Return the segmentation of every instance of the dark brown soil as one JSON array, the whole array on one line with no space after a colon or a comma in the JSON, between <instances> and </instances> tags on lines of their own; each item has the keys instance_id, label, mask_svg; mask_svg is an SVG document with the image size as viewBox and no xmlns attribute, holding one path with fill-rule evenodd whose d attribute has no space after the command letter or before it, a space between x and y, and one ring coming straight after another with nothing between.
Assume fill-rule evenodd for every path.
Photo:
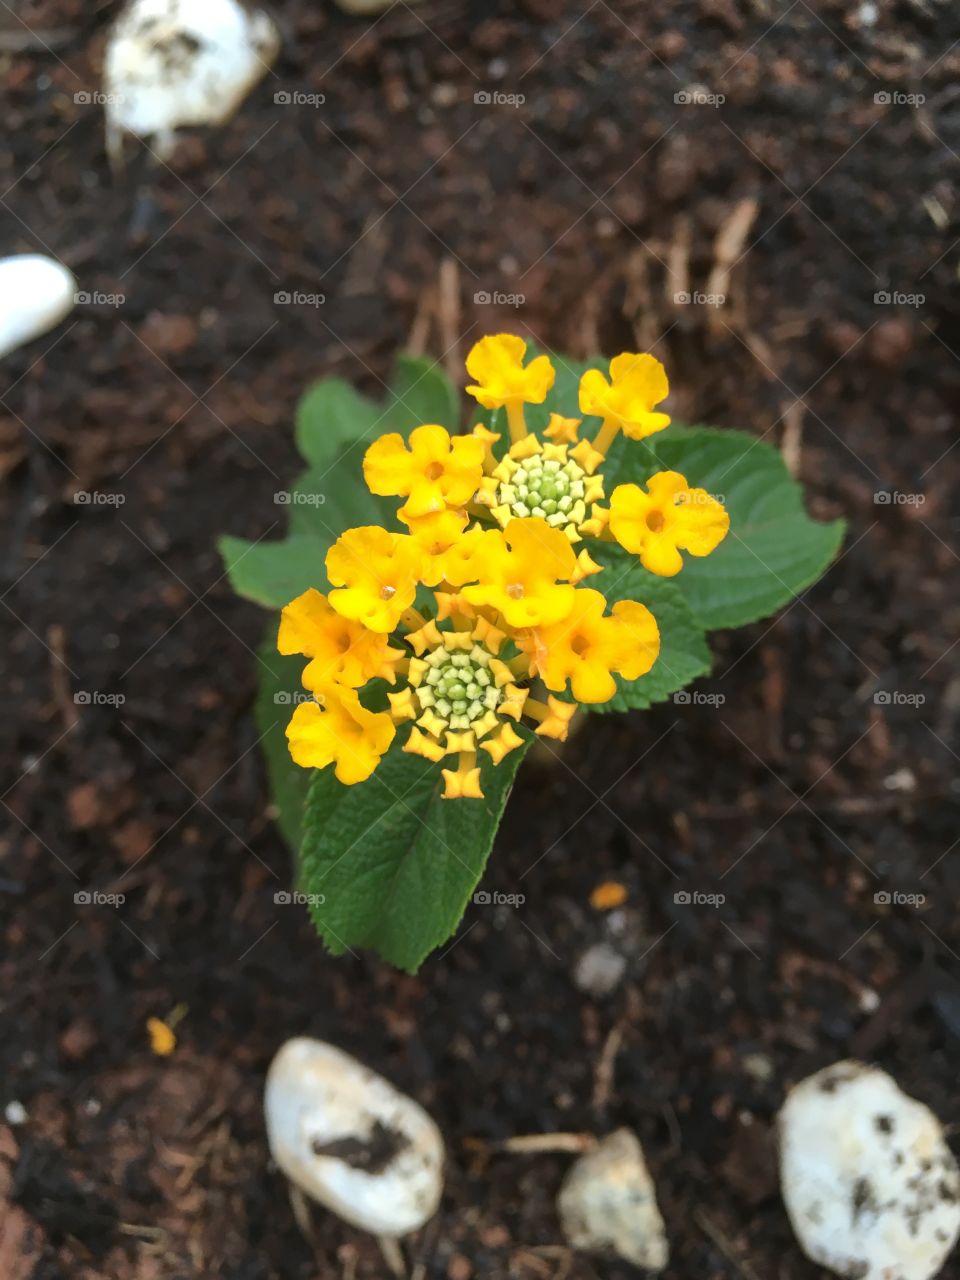
<instances>
[{"instance_id":1,"label":"dark brown soil","mask_svg":"<svg viewBox=\"0 0 960 1280\"><path fill-rule=\"evenodd\" d=\"M567 1157L501 1156L488 1147L513 1134L635 1127L645 1145L672 1244L669 1280L814 1280L787 1223L770 1162L770 1124L790 1082L845 1055L872 1057L954 1125L960 1009L957 717L960 710L957 483L959 45L950 5L934 0L865 4L722 0L574 5L527 0L399 5L373 26L312 0L277 5L286 43L277 67L224 129L185 137L168 168L134 146L124 175L109 174L99 109L73 97L97 89L111 3L36 0L0 14L0 46L32 27L47 44L0 54L6 118L0 149L0 252L50 249L74 268L84 290L125 294L124 304L81 306L63 328L5 361L0 415L3 816L0 1102L23 1104L27 1121L0 1130L0 1273L14 1280L383 1276L376 1244L318 1213L315 1244L303 1238L265 1148L260 1095L270 1056L293 1033L328 1037L411 1091L443 1125L452 1163L442 1211L407 1250L419 1278L622 1279L630 1269L566 1253L553 1206ZM295 400L312 377L338 372L376 394L407 338L455 366L478 334L508 325L571 354L653 346L671 371L675 417L749 428L785 445L822 516L847 515L850 539L827 579L773 621L715 639L716 673L698 691L723 697L589 722L561 760L528 764L516 788L484 885L527 897L521 908L471 908L458 941L411 979L368 958L326 959L301 909L274 905L290 863L270 820L250 709L263 616L230 595L213 543L219 533L279 533L273 497L297 468L289 429ZM679 289L708 292L717 231L750 198L760 206L720 308L674 304ZM628 975L608 998L585 995L573 978L581 954L606 938L628 957ZM173 1057L152 1056L144 1022L187 1005ZM591 888L609 876L630 888L628 907L610 917L589 907ZM326 294L322 307L274 305L280 290ZM277 91L325 94L322 107L275 104ZM719 106L674 101L693 85L726 98ZM75 893L124 893L122 906L75 904ZM481 292L525 295L519 309L474 302ZM725 894L721 907L677 902L681 891ZM881 894L924 894L922 906L876 900ZM879 290L924 300L875 303ZM525 102L474 102L495 90Z\"/></svg>"}]
</instances>

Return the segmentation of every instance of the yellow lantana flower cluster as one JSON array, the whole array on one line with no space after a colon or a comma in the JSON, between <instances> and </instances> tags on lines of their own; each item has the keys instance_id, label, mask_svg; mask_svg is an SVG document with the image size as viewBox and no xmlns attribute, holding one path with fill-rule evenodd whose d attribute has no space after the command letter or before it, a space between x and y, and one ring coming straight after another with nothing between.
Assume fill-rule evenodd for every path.
<instances>
[{"instance_id":1,"label":"yellow lantana flower cluster","mask_svg":"<svg viewBox=\"0 0 960 1280\"><path fill-rule=\"evenodd\" d=\"M333 767L344 784L360 783L371 775L403 724L413 722L402 749L436 762L455 756L455 768L442 769L445 798L482 796L478 752L486 752L495 765L524 741L515 728L523 715L533 722L540 736L564 739L579 702L606 702L616 690L612 671L634 680L650 669L660 649L657 623L643 604L620 601L608 616L601 593L577 586L587 572L567 537L540 517L513 519L505 530L474 528L441 553L433 553L414 537L371 526L349 530L328 550L326 572L334 588L326 596L311 588L283 609L278 638L279 651L309 658L301 679L312 697L297 706L286 732L293 760L305 767ZM360 689L376 678L387 681L386 710L372 711L360 701ZM543 682L545 698L530 696L534 677ZM413 606L419 589L429 597L428 608ZM577 701L556 698L569 684Z\"/></svg>"},{"instance_id":2,"label":"yellow lantana flower cluster","mask_svg":"<svg viewBox=\"0 0 960 1280\"><path fill-rule=\"evenodd\" d=\"M333 767L340 782L353 785L370 777L402 728L407 734L401 750L453 766L441 769L445 798L481 798L480 751L496 764L524 742L516 726L526 716L540 736L564 740L579 703L606 703L616 694L616 674L631 682L647 674L660 654L657 622L644 604L626 599L609 606L603 592L580 584L603 569L580 544L584 538L616 540L654 573L671 577L682 568L681 549L699 557L712 551L727 533L729 518L720 503L673 471L653 475L644 490L633 484L616 486L606 507L602 463L618 432L636 440L665 428L671 419L655 408L669 393L664 367L652 355L624 353L611 362L609 379L595 369L580 379L580 411L602 419L594 441L577 438L581 420L552 414L541 439L526 430L524 405L544 403L556 376L548 356L539 356L525 365L526 345L518 336L498 335L481 339L467 356L468 390L485 409L506 411L511 443L500 458L493 449L501 437L480 424L468 435L452 437L438 424L419 425L408 438L387 433L367 449L362 469L373 494L403 498L397 514L407 534L372 526L347 530L326 554L327 595L311 588L283 609L278 638L279 652L309 658L301 679L310 697L297 706L286 732L292 757L302 767Z\"/></svg>"}]
</instances>

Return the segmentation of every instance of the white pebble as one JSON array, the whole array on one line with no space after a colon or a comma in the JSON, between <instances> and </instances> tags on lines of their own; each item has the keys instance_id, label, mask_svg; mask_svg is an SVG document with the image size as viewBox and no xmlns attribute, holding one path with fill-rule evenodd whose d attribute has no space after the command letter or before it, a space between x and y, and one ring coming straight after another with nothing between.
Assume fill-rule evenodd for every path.
<instances>
[{"instance_id":1,"label":"white pebble","mask_svg":"<svg viewBox=\"0 0 960 1280\"><path fill-rule=\"evenodd\" d=\"M4 1115L8 1124L15 1127L20 1126L26 1123L28 1118L28 1114L23 1104L17 1100L13 1100L6 1104L4 1111Z\"/></svg>"},{"instance_id":2,"label":"white pebble","mask_svg":"<svg viewBox=\"0 0 960 1280\"><path fill-rule=\"evenodd\" d=\"M272 21L264 12L249 10L236 0L130 0L115 22L107 43L104 72L104 87L108 148L115 162L121 158L124 130L142 137L155 136L154 150L164 159L172 152L177 127L221 124L232 116L253 86L264 76L280 48L279 32Z\"/></svg>"},{"instance_id":3,"label":"white pebble","mask_svg":"<svg viewBox=\"0 0 960 1280\"><path fill-rule=\"evenodd\" d=\"M61 322L74 307L77 284L71 272L59 262L41 255L25 254L0 259L0 358L47 332Z\"/></svg>"},{"instance_id":4,"label":"white pebble","mask_svg":"<svg viewBox=\"0 0 960 1280\"><path fill-rule=\"evenodd\" d=\"M270 1150L279 1168L300 1190L353 1225L379 1236L398 1236L417 1230L436 1212L443 1186L444 1148L440 1130L423 1108L357 1060L330 1044L307 1038L294 1038L281 1047L270 1066L265 1093L265 1117Z\"/></svg>"},{"instance_id":5,"label":"white pebble","mask_svg":"<svg viewBox=\"0 0 960 1280\"><path fill-rule=\"evenodd\" d=\"M636 1266L651 1271L660 1271L667 1265L669 1251L663 1221L656 1202L655 1187L646 1165L640 1142L630 1129L622 1128L605 1138L593 1149L578 1158L565 1177L558 1198L558 1209L564 1234L573 1248L600 1254L613 1253Z\"/></svg>"},{"instance_id":6,"label":"white pebble","mask_svg":"<svg viewBox=\"0 0 960 1280\"><path fill-rule=\"evenodd\" d=\"M805 1079L790 1092L779 1116L780 1170L783 1197L791 1222L803 1250L811 1260L850 1280L930 1280L938 1274L960 1231L960 1173L935 1115L925 1106L904 1094L888 1073L855 1061L842 1061Z\"/></svg>"},{"instance_id":7,"label":"white pebble","mask_svg":"<svg viewBox=\"0 0 960 1280\"><path fill-rule=\"evenodd\" d=\"M574 979L580 989L596 998L602 998L612 993L623 978L626 968L626 958L607 942L600 942L589 947L580 957L575 968Z\"/></svg>"}]
</instances>

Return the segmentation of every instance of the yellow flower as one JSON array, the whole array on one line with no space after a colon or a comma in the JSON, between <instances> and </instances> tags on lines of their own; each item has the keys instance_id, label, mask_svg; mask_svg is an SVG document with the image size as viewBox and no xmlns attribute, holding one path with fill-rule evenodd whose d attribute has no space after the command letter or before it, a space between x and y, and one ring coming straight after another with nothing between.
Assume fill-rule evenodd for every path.
<instances>
[{"instance_id":1,"label":"yellow flower","mask_svg":"<svg viewBox=\"0 0 960 1280\"><path fill-rule=\"evenodd\" d=\"M394 663L404 655L402 650L390 648L387 635L369 630L361 624L339 615L321 592L311 588L282 609L277 644L278 651L283 655L302 654L312 660L304 670L302 678L305 688L312 689L319 683L334 680L350 687L358 687L377 675L395 682Z\"/></svg>"},{"instance_id":2,"label":"yellow flower","mask_svg":"<svg viewBox=\"0 0 960 1280\"><path fill-rule=\"evenodd\" d=\"M362 782L372 774L392 742L396 732L390 713L384 712L374 713L363 707L356 691L331 682L318 685L316 692L322 702L310 701L297 706L286 730L290 753L295 763L307 768L324 768L334 763L336 778L347 786Z\"/></svg>"},{"instance_id":3,"label":"yellow flower","mask_svg":"<svg viewBox=\"0 0 960 1280\"><path fill-rule=\"evenodd\" d=\"M597 446L602 452L620 428L630 439L641 439L667 427L671 420L668 414L654 411L654 406L668 396L669 386L664 366L651 354L622 353L610 361L610 381L600 370L588 370L580 379L579 406L582 414L600 416L603 420L603 428L597 438Z\"/></svg>"},{"instance_id":4,"label":"yellow flower","mask_svg":"<svg viewBox=\"0 0 960 1280\"><path fill-rule=\"evenodd\" d=\"M483 799L483 794L480 782L480 769L469 762L475 761L475 753L462 752L457 770L442 769L441 772L446 786L441 798L448 799L460 798Z\"/></svg>"},{"instance_id":5,"label":"yellow flower","mask_svg":"<svg viewBox=\"0 0 960 1280\"><path fill-rule=\"evenodd\" d=\"M595 910L606 911L612 910L624 904L629 896L626 886L616 881L604 881L595 886L590 895L590 904Z\"/></svg>"},{"instance_id":6,"label":"yellow flower","mask_svg":"<svg viewBox=\"0 0 960 1280\"><path fill-rule=\"evenodd\" d=\"M423 551L424 559L420 574L422 583L435 587L444 577L444 554L462 539L463 532L469 520L468 513L461 508L448 507L444 510L412 519L402 508L398 513L399 519L408 526L411 536Z\"/></svg>"},{"instance_id":7,"label":"yellow flower","mask_svg":"<svg viewBox=\"0 0 960 1280\"><path fill-rule=\"evenodd\" d=\"M560 693L569 679L574 698L579 702L594 703L606 702L617 692L612 672L618 672L632 681L650 670L659 653L660 639L656 621L646 607L634 601L617 602L610 617L604 615L606 600L599 591L583 588L576 591L573 605L568 615L553 626L540 627L519 642L549 689Z\"/></svg>"},{"instance_id":8,"label":"yellow flower","mask_svg":"<svg viewBox=\"0 0 960 1280\"><path fill-rule=\"evenodd\" d=\"M566 741L569 735L571 722L579 707L579 703L562 701L548 693L546 705L531 700L528 705L531 714L541 722L535 731L538 736L551 738L561 741Z\"/></svg>"},{"instance_id":9,"label":"yellow flower","mask_svg":"<svg viewBox=\"0 0 960 1280\"><path fill-rule=\"evenodd\" d=\"M398 495L408 498L400 514L411 519L442 511L448 506L459 506L469 501L477 490L482 475L484 444L481 439L471 436L452 437L441 425L427 424L416 428L411 434L408 448L400 434L385 434L367 449L363 464L364 476L371 492L380 496Z\"/></svg>"},{"instance_id":10,"label":"yellow flower","mask_svg":"<svg viewBox=\"0 0 960 1280\"><path fill-rule=\"evenodd\" d=\"M449 584L459 587L468 582L476 581L480 574L480 565L502 545L502 536L497 530L475 527L465 532L439 559L442 576Z\"/></svg>"},{"instance_id":11,"label":"yellow flower","mask_svg":"<svg viewBox=\"0 0 960 1280\"><path fill-rule=\"evenodd\" d=\"M363 526L345 532L329 550L326 557L326 568L329 581L338 589L330 592L328 598L334 609L344 617L361 622L372 631L388 633L396 627L405 610L413 604L417 586L424 564L423 552L411 536L392 533L377 526Z\"/></svg>"},{"instance_id":12,"label":"yellow flower","mask_svg":"<svg viewBox=\"0 0 960 1280\"><path fill-rule=\"evenodd\" d=\"M617 486L611 497L609 527L615 539L627 550L639 555L642 564L651 572L661 576L674 576L683 566L680 548L699 558L710 554L726 536L729 528L729 517L722 505L701 488L690 488L685 478L677 472L666 471L655 474L647 483L647 492L634 484Z\"/></svg>"},{"instance_id":13,"label":"yellow flower","mask_svg":"<svg viewBox=\"0 0 960 1280\"><path fill-rule=\"evenodd\" d=\"M462 594L469 604L490 606L497 609L511 627L520 628L545 626L563 619L573 605L575 588L567 582L577 571L576 557L568 538L540 517L511 520L502 536L494 532L479 548L473 560L480 582L463 587Z\"/></svg>"},{"instance_id":14,"label":"yellow flower","mask_svg":"<svg viewBox=\"0 0 960 1280\"><path fill-rule=\"evenodd\" d=\"M485 408L493 410L513 404L531 403L542 404L554 383L555 373L548 356L540 355L524 368L523 360L528 344L517 335L501 334L483 337L471 350L466 361L467 370L475 383L465 388Z\"/></svg>"},{"instance_id":15,"label":"yellow flower","mask_svg":"<svg viewBox=\"0 0 960 1280\"><path fill-rule=\"evenodd\" d=\"M152 1052L158 1056L168 1056L173 1053L177 1043L177 1037L172 1028L164 1021L155 1017L149 1017L146 1022L146 1028L150 1039Z\"/></svg>"}]
</instances>

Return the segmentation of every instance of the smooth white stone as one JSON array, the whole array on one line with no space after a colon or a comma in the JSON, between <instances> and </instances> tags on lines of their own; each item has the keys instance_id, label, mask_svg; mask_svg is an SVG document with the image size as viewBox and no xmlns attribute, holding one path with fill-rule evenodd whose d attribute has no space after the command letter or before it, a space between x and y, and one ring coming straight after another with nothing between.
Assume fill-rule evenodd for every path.
<instances>
[{"instance_id":1,"label":"smooth white stone","mask_svg":"<svg viewBox=\"0 0 960 1280\"><path fill-rule=\"evenodd\" d=\"M63 320L74 307L77 284L71 272L59 262L41 255L18 255L0 259L0 358L53 328Z\"/></svg>"},{"instance_id":2,"label":"smooth white stone","mask_svg":"<svg viewBox=\"0 0 960 1280\"><path fill-rule=\"evenodd\" d=\"M236 0L130 0L111 30L105 55L104 87L108 148L115 159L120 156L124 131L155 139L154 149L164 159L172 152L177 127L223 124L235 112L251 88L265 75L280 48L278 28L265 13L246 9Z\"/></svg>"},{"instance_id":3,"label":"smooth white stone","mask_svg":"<svg viewBox=\"0 0 960 1280\"><path fill-rule=\"evenodd\" d=\"M578 1158L565 1177L558 1198L558 1208L564 1235L574 1248L601 1254L612 1252L635 1266L659 1272L667 1265L669 1250L663 1221L657 1205L654 1184L646 1165L640 1141L630 1129L622 1128L609 1135L594 1148Z\"/></svg>"},{"instance_id":4,"label":"smooth white stone","mask_svg":"<svg viewBox=\"0 0 960 1280\"><path fill-rule=\"evenodd\" d=\"M419 1229L436 1211L443 1188L444 1148L440 1130L421 1106L354 1058L326 1042L300 1037L290 1040L278 1051L269 1070L265 1094L266 1125L271 1154L283 1173L303 1192L355 1226L380 1236L399 1236Z\"/></svg>"},{"instance_id":5,"label":"smooth white stone","mask_svg":"<svg viewBox=\"0 0 960 1280\"><path fill-rule=\"evenodd\" d=\"M850 1280L929 1280L938 1274L960 1231L960 1170L945 1141L940 1122L926 1106L904 1094L888 1073L856 1061L842 1061L805 1079L790 1091L778 1117L782 1195L794 1230L804 1252L813 1261Z\"/></svg>"}]
</instances>

